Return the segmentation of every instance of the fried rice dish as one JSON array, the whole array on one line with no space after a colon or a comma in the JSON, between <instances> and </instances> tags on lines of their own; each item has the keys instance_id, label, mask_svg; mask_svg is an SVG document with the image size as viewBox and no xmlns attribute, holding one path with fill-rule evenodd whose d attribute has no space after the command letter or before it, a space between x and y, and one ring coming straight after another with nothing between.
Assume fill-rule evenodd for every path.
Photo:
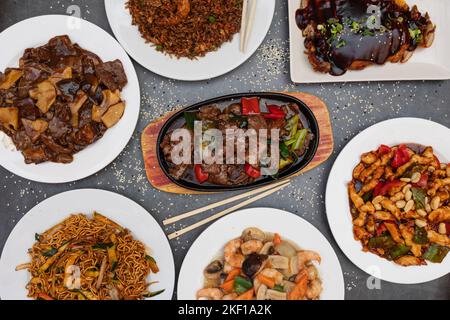
<instances>
[{"instance_id":1,"label":"fried rice dish","mask_svg":"<svg viewBox=\"0 0 450 320\"><path fill-rule=\"evenodd\" d=\"M157 50L178 58L186 57L192 59L205 56L209 52L217 50L224 43L232 40L234 34L238 33L240 29L243 0L133 0L129 0L126 5L132 16L132 23L138 27L143 38L154 45Z\"/></svg>"}]
</instances>

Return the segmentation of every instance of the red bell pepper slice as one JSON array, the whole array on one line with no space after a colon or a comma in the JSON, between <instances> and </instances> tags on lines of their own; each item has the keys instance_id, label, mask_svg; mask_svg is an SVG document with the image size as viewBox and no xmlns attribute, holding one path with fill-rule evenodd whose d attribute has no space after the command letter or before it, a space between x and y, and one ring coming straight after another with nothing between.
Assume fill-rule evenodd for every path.
<instances>
[{"instance_id":1,"label":"red bell pepper slice","mask_svg":"<svg viewBox=\"0 0 450 320\"><path fill-rule=\"evenodd\" d=\"M428 180L429 176L427 173L422 173L419 181L418 182L413 184L413 187L424 188L426 188L428 184Z\"/></svg>"},{"instance_id":2,"label":"red bell pepper slice","mask_svg":"<svg viewBox=\"0 0 450 320\"><path fill-rule=\"evenodd\" d=\"M260 169L258 168L254 168L254 167L247 163L246 163L244 167L245 173L249 176L255 179L259 178L261 175Z\"/></svg>"},{"instance_id":3,"label":"red bell pepper slice","mask_svg":"<svg viewBox=\"0 0 450 320\"><path fill-rule=\"evenodd\" d=\"M391 166L394 168L398 168L406 163L410 160L410 156L407 149L406 145L401 145L396 149L393 160L391 162Z\"/></svg>"},{"instance_id":4,"label":"red bell pepper slice","mask_svg":"<svg viewBox=\"0 0 450 320\"><path fill-rule=\"evenodd\" d=\"M260 102L259 98L253 97L255 98L243 98L241 99L242 109L242 114L245 115L258 115L262 112L260 112L260 108L259 106Z\"/></svg>"},{"instance_id":5,"label":"red bell pepper slice","mask_svg":"<svg viewBox=\"0 0 450 320\"><path fill-rule=\"evenodd\" d=\"M388 146L382 144L382 146L381 144L378 150L378 156L385 155L383 154L388 154L392 149Z\"/></svg>"},{"instance_id":6,"label":"red bell pepper slice","mask_svg":"<svg viewBox=\"0 0 450 320\"><path fill-rule=\"evenodd\" d=\"M381 223L376 230L377 237L378 236L379 236L383 234L383 233L387 231L387 229L384 223Z\"/></svg>"},{"instance_id":7,"label":"red bell pepper slice","mask_svg":"<svg viewBox=\"0 0 450 320\"><path fill-rule=\"evenodd\" d=\"M276 105L270 105L266 104L266 108L268 109L269 113L267 113L263 114L264 118L269 119L284 119L286 115L282 108L280 106Z\"/></svg>"},{"instance_id":8,"label":"red bell pepper slice","mask_svg":"<svg viewBox=\"0 0 450 320\"><path fill-rule=\"evenodd\" d=\"M203 171L202 167L200 164L196 164L194 167L194 170L197 181L201 184L207 181L209 177L209 174L204 172Z\"/></svg>"},{"instance_id":9,"label":"red bell pepper slice","mask_svg":"<svg viewBox=\"0 0 450 320\"><path fill-rule=\"evenodd\" d=\"M402 181L398 180L394 180L389 182L383 183L385 182L379 182L376 186L373 193L375 197L379 195L383 196L387 194L391 189L402 185L403 183Z\"/></svg>"},{"instance_id":10,"label":"red bell pepper slice","mask_svg":"<svg viewBox=\"0 0 450 320\"><path fill-rule=\"evenodd\" d=\"M284 114L268 113L264 113L263 116L264 118L269 119L284 119L285 117L285 115Z\"/></svg>"}]
</instances>

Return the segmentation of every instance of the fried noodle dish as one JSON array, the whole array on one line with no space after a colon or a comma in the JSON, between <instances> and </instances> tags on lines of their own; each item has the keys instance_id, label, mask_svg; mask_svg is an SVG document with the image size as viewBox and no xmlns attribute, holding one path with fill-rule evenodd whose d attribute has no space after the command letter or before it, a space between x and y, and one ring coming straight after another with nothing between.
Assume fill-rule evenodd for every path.
<instances>
[{"instance_id":1,"label":"fried noodle dish","mask_svg":"<svg viewBox=\"0 0 450 320\"><path fill-rule=\"evenodd\" d=\"M350 199L354 238L362 243L364 251L368 251L402 266L411 266L426 265L428 261L434 263L442 263L450 249L450 203L449 199L450 185L450 164L441 163L434 153L433 148L414 144L391 146L382 145L376 150L363 154L360 163L353 169L353 179L348 185L348 191Z\"/></svg>"},{"instance_id":2,"label":"fried noodle dish","mask_svg":"<svg viewBox=\"0 0 450 320\"><path fill-rule=\"evenodd\" d=\"M145 245L132 237L130 231L98 213L94 213L92 219L83 214L73 215L62 222L41 234L35 234L36 242L29 251L31 262L23 264L17 267L15 271L27 269L31 275L31 279L27 285L28 296L35 299L50 300L138 300L154 296L165 291L150 292L148 287L152 284L147 281L150 274L159 272L156 262L146 251Z\"/></svg>"},{"instance_id":3,"label":"fried noodle dish","mask_svg":"<svg viewBox=\"0 0 450 320\"><path fill-rule=\"evenodd\" d=\"M154 44L157 50L178 58L185 57L192 59L203 56L207 53L218 49L222 44L231 40L234 34L238 33L240 29L243 0L129 0L126 5L132 16L132 25L137 25L142 36L146 41Z\"/></svg>"},{"instance_id":4,"label":"fried noodle dish","mask_svg":"<svg viewBox=\"0 0 450 320\"><path fill-rule=\"evenodd\" d=\"M319 299L322 292L322 283L317 269L313 262L320 263L322 259L317 252L302 250L292 243L282 238L279 234L268 233L256 228L252 227L244 230L241 236L228 242L225 246L223 252L219 258L211 262L204 270L204 288L197 291L197 300L314 300Z\"/></svg>"}]
</instances>

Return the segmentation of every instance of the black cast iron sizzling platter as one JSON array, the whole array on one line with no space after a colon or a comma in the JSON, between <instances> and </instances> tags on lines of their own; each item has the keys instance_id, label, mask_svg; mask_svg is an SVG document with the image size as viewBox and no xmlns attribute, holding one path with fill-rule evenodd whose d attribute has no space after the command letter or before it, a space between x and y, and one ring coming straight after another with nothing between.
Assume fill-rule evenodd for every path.
<instances>
[{"instance_id":1,"label":"black cast iron sizzling platter","mask_svg":"<svg viewBox=\"0 0 450 320\"><path fill-rule=\"evenodd\" d=\"M159 164L165 174L171 182L183 188L201 192L213 192L230 191L250 189L257 187L261 187L284 179L297 173L306 167L313 159L316 153L319 144L320 134L318 123L311 109L302 101L290 95L279 93L272 93L257 92L253 93L243 93L233 94L211 99L204 101L182 109L177 112L168 119L161 129L157 141L157 156ZM264 99L273 100L281 104L294 103L298 105L301 113L306 120L306 125L314 135L314 139L310 143L308 150L301 160L288 169L283 171L275 178L269 176L258 180L250 184L235 186L222 186L207 184L199 184L183 180L176 180L168 173L169 166L165 160L160 146L163 138L169 130L176 128L173 126L176 121L184 117L184 112L197 110L201 107L213 104L220 104L241 98L244 97L257 97Z\"/></svg>"}]
</instances>

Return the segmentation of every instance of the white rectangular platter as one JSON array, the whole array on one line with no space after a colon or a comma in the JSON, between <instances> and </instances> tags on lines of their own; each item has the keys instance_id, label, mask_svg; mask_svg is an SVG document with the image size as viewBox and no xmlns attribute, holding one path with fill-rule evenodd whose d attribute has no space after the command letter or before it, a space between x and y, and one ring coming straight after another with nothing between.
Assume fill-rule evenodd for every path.
<instances>
[{"instance_id":1,"label":"white rectangular platter","mask_svg":"<svg viewBox=\"0 0 450 320\"><path fill-rule=\"evenodd\" d=\"M424 49L420 48L416 50L412 58L406 63L400 64L387 63L381 66L375 65L359 71L349 71L345 74L341 76L333 76L329 74L320 73L313 70L305 54L304 39L299 28L296 26L295 15L296 11L300 6L301 0L289 0L290 48L290 71L292 81L296 83L316 83L339 82L370 81L426 80L439 80L450 79L450 0L406 0L410 6L416 4L421 12L429 12L431 19L437 26L435 42L430 48Z\"/></svg>"}]
</instances>

